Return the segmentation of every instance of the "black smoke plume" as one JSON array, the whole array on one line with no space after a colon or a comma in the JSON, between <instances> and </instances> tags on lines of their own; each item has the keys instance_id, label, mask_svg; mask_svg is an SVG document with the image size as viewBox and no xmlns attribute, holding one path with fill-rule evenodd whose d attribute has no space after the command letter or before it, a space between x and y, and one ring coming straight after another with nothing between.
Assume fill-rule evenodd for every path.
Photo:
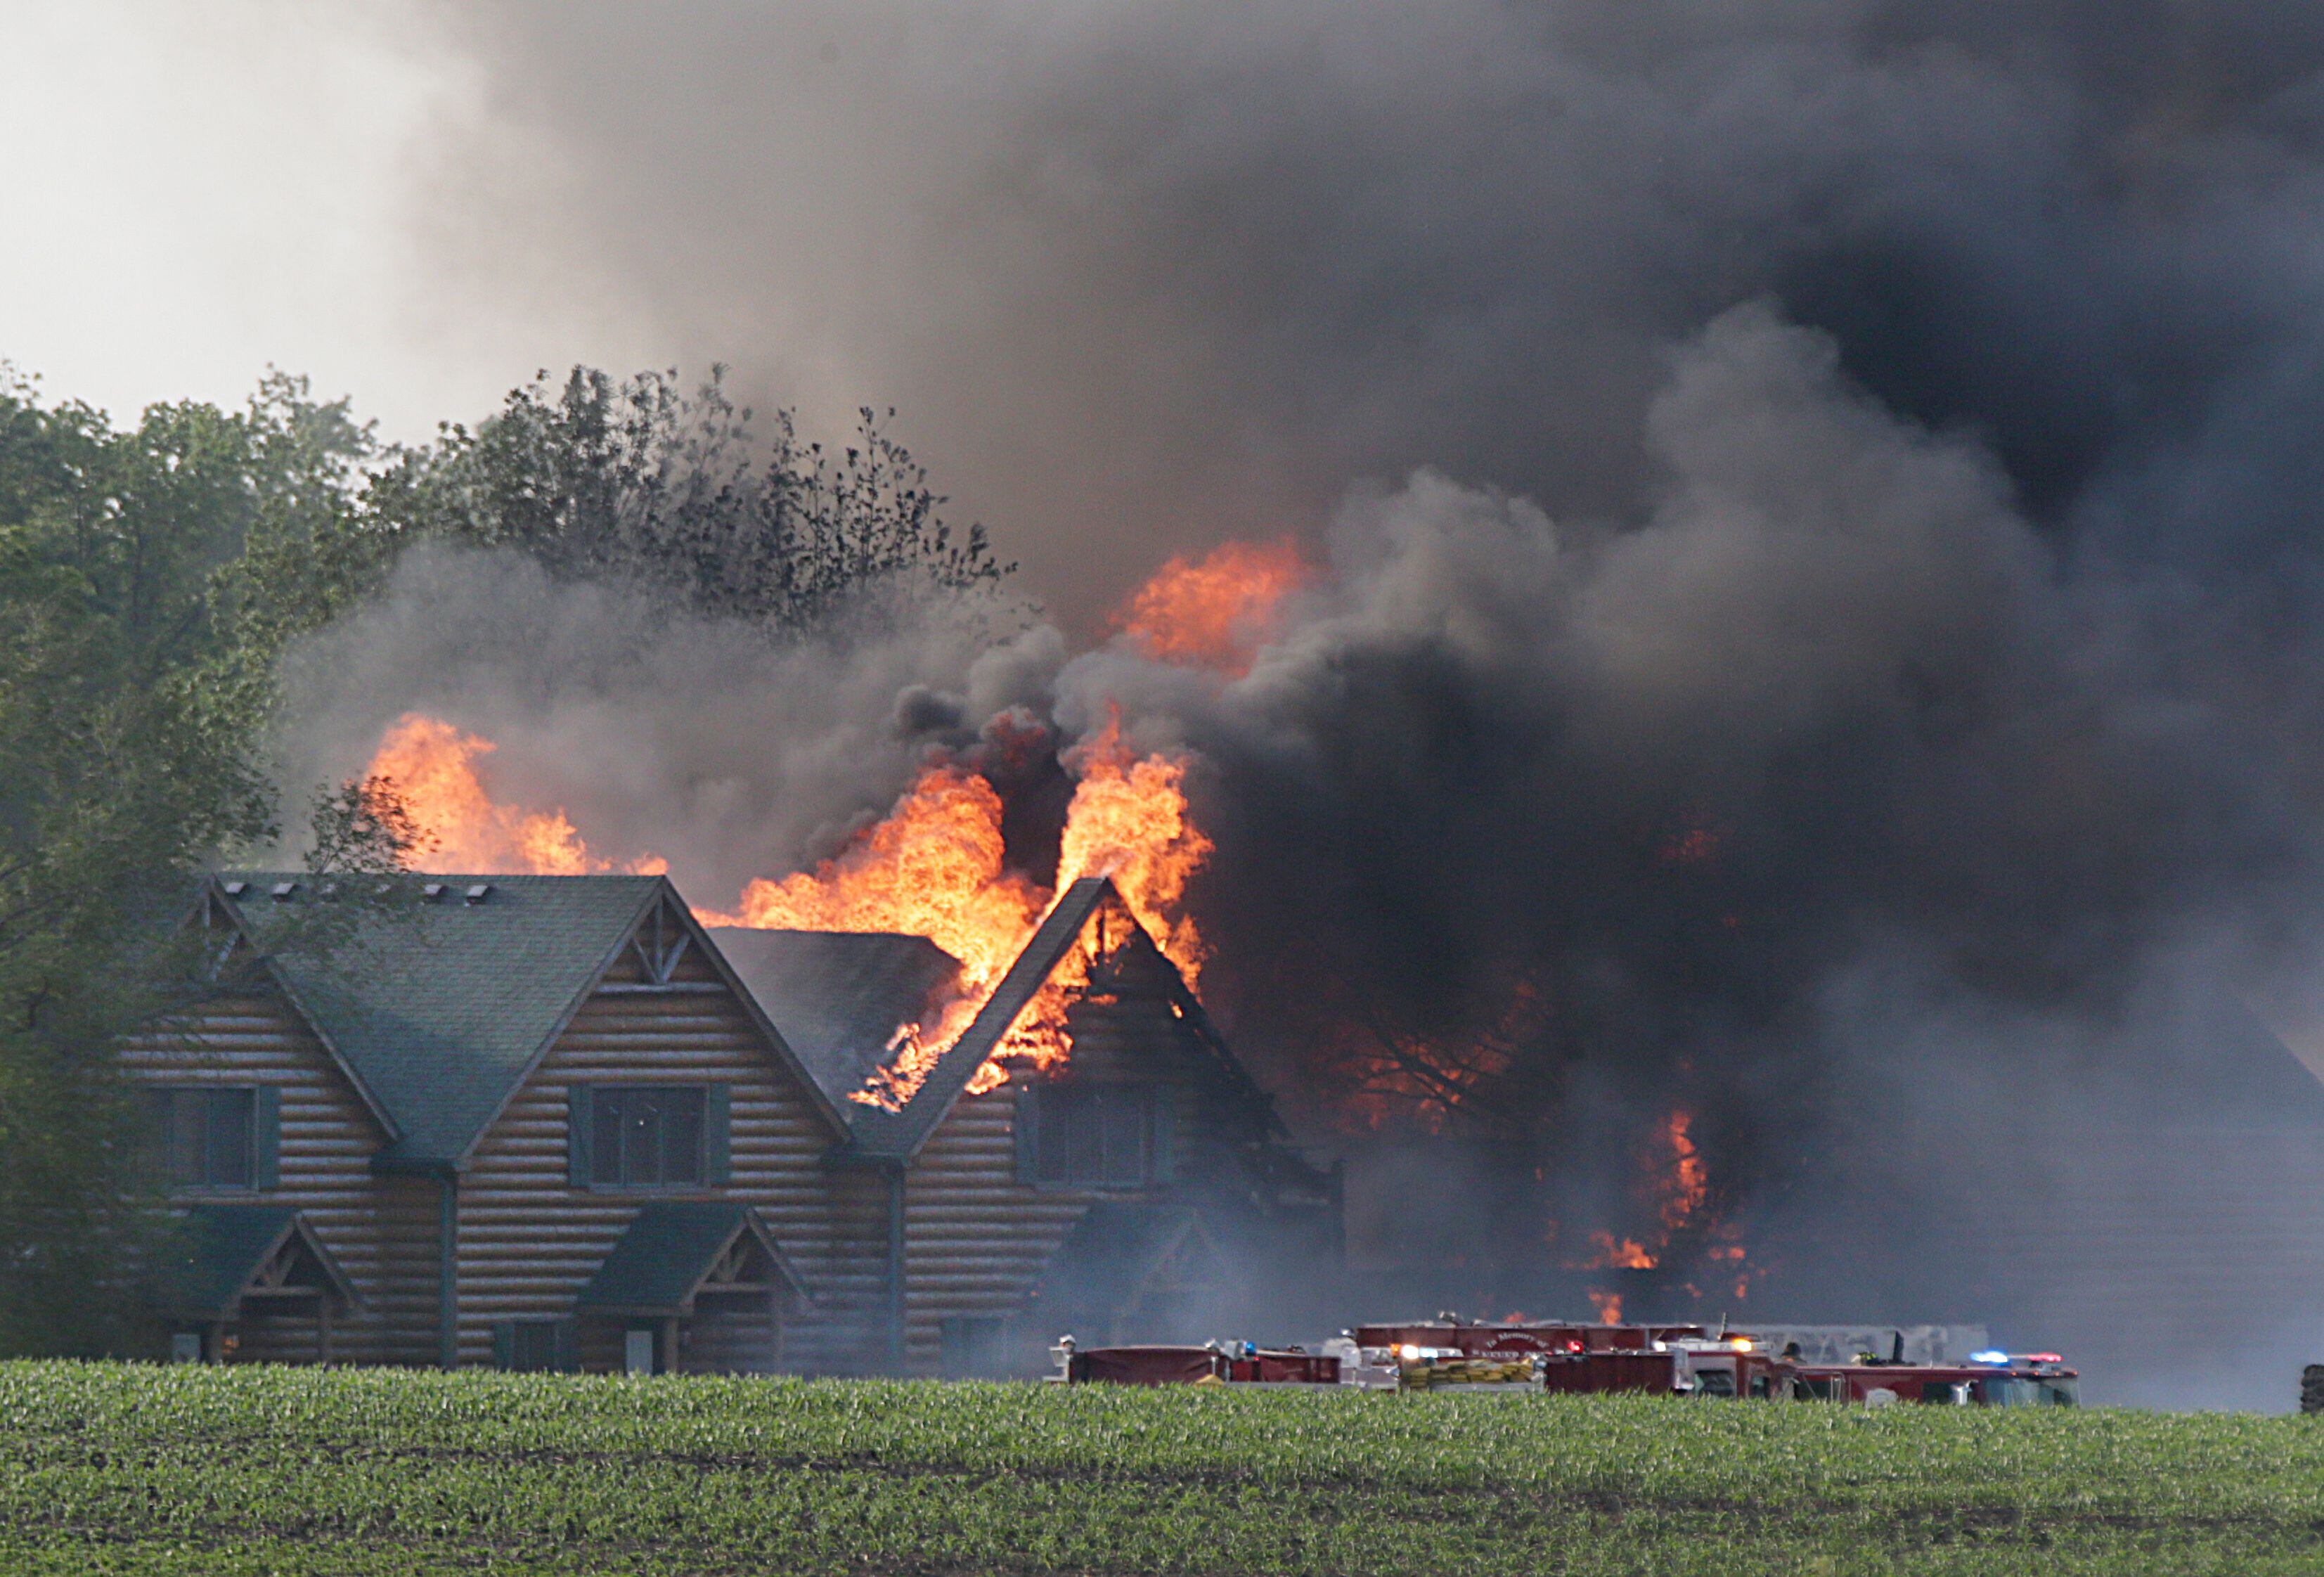
<instances>
[{"instance_id":1,"label":"black smoke plume","mask_svg":"<svg viewBox=\"0 0 2324 1577\"><path fill-rule=\"evenodd\" d=\"M2164 1249L2135 1282L2163 1342L2172 1322L2229 1305L2246 1336L2318 1335L2319 1289L2166 1249L2207 1230L2184 1188L2146 1185L2170 1122L2216 1136L2309 1121L2248 1068L2242 1001L2282 1001L2307 968L2315 932L2324 498L2324 19L2311 5L1762 0L1060 8L865 4L465 7L436 20L475 54L512 147L447 144L434 231L470 268L529 280L566 259L705 361L828 410L882 403L1089 645L1100 612L1169 551L1296 532L1319 567L1249 675L1231 682L1068 640L1042 626L984 653L842 642L816 672L857 676L807 700L724 702L634 733L657 686L636 677L491 682L522 732L561 710L610 720L595 737L539 729L571 779L560 797L673 849L681 881L707 894L826 851L849 817L881 808L919 751L1018 707L1084 733L1121 708L1131 738L1199 757L1198 808L1220 853L1197 897L1235 1035L1318 1133L1358 1146L1385 1191L1426 1174L1435 1195L1416 1233L1469 1286L1568 1292L1591 1238L1661 1223L1636 1181L1674 1110L1711 1178L1702 1221L1745 1242L1764 1278L1748 1293L1840 1316L2018 1321L2028 1341L2098 1338L2100 1278L2080 1245L2146 1228ZM2307 1185L2255 1139L2181 1149L2273 1212ZM510 235L511 188L557 171L553 222ZM1381 1130L1346 1122L1351 1081L1404 1102ZM1670 1247L1706 1302L1715 1234ZM630 763L594 777L576 736ZM708 719L749 715L765 749Z\"/></svg>"}]
</instances>

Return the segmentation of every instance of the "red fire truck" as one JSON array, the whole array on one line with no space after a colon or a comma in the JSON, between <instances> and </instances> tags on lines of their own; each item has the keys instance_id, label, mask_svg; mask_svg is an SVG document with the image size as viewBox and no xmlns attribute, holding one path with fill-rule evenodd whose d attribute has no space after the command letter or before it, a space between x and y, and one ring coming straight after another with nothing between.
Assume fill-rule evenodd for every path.
<instances>
[{"instance_id":1,"label":"red fire truck","mask_svg":"<svg viewBox=\"0 0 2324 1577\"><path fill-rule=\"evenodd\" d=\"M1344 1380L1370 1388L1436 1389L1456 1385L1585 1393L1635 1391L1671 1393L1683 1388L1684 1365L1674 1343L1710 1339L1702 1325L1600 1324L1568 1322L1471 1322L1441 1315L1434 1321L1358 1326L1324 1348L1340 1355Z\"/></svg>"},{"instance_id":2,"label":"red fire truck","mask_svg":"<svg viewBox=\"0 0 2324 1577\"><path fill-rule=\"evenodd\" d=\"M1988 1406L2078 1406L2079 1372L2064 1367L2059 1353L2011 1355L1997 1351L1974 1355L1968 1363L1939 1365L1861 1361L1851 1364L1804 1364L1776 1359L1767 1372L1767 1395L1781 1398L1860 1403L1877 1406L1901 1403Z\"/></svg>"}]
</instances>

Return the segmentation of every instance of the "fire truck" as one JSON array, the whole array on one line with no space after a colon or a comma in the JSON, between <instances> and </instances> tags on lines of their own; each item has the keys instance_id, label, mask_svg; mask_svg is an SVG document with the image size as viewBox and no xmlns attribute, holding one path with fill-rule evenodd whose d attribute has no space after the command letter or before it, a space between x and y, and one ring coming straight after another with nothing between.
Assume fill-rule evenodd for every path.
<instances>
[{"instance_id":1,"label":"fire truck","mask_svg":"<svg viewBox=\"0 0 2324 1577\"><path fill-rule=\"evenodd\" d=\"M1882 1406L1899 1403L2001 1406L2077 1405L2079 1376L2057 1354L1980 1351L1961 1364L1904 1361L1900 1340L1887 1360L1865 1352L1848 1363L1803 1361L1794 1344L1777 1353L1748 1333L1709 1330L1700 1325L1616 1325L1574 1323L1474 1323L1443 1316L1434 1321L1359 1326L1313 1351L1237 1342L1081 1349L1068 1335L1053 1350L1058 1383L1199 1384L1347 1391L1453 1391L1474 1395L1645 1393L1709 1399L1821 1400Z\"/></svg>"},{"instance_id":2,"label":"fire truck","mask_svg":"<svg viewBox=\"0 0 2324 1577\"><path fill-rule=\"evenodd\" d=\"M1701 1325L1617 1325L1563 1322L1480 1323L1442 1314L1434 1321L1357 1326L1323 1348L1341 1358L1343 1380L1364 1388L1440 1389L1453 1386L1579 1392L1672 1391L1681 1388L1682 1367L1673 1342L1708 1336Z\"/></svg>"},{"instance_id":3,"label":"fire truck","mask_svg":"<svg viewBox=\"0 0 2324 1577\"><path fill-rule=\"evenodd\" d=\"M1643 1391L1683 1394L1694 1382L1693 1352L1733 1356L1730 1339L1713 1339L1699 1325L1609 1325L1568 1323L1481 1323L1441 1317L1435 1321L1358 1327L1311 1351L1302 1348L1263 1348L1250 1342L1082 1348L1068 1335L1052 1349L1057 1383L1222 1384L1385 1390L1461 1390L1465 1394Z\"/></svg>"},{"instance_id":4,"label":"fire truck","mask_svg":"<svg viewBox=\"0 0 2324 1577\"><path fill-rule=\"evenodd\" d=\"M2080 1376L2055 1353L2014 1354L1992 1351L1974 1354L1967 1364L1908 1364L1874 1360L1849 1364L1803 1364L1776 1359L1766 1374L1767 1395L1780 1398L1858 1403L1876 1406L1904 1403L1987 1406L2078 1406Z\"/></svg>"}]
</instances>

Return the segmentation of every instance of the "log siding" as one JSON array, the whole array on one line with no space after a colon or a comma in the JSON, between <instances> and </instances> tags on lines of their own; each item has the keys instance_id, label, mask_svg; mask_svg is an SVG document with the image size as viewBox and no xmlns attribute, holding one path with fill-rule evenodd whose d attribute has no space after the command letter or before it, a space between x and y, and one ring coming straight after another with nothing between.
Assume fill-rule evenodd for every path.
<instances>
[{"instance_id":1,"label":"log siding","mask_svg":"<svg viewBox=\"0 0 2324 1577\"><path fill-rule=\"evenodd\" d=\"M741 1001L701 971L677 990L656 991L618 980L593 993L476 1147L459 1189L459 1355L462 1364L490 1364L496 1321L548 1317L578 1318L578 1361L586 1370L620 1368L623 1323L586 1315L575 1301L647 1199L730 1199L755 1208L816 1300L793 1322L800 1326L828 1323L824 1296L851 1280L844 1246L835 1240L832 1178L820 1164L833 1141L805 1092L779 1067ZM728 1180L723 1184L650 1192L574 1185L569 1170L568 1088L576 1084L723 1085L728 1090ZM779 1340L765 1318L722 1310L715 1320L689 1322L681 1333L678 1367L774 1369L779 1358L818 1357L829 1342L820 1332L792 1332Z\"/></svg>"},{"instance_id":2,"label":"log siding","mask_svg":"<svg viewBox=\"0 0 2324 1577\"><path fill-rule=\"evenodd\" d=\"M1149 1085L1156 1089L1168 1127L1167 1171L1146 1190L1090 1190L1031 1185L1019 1180L1017 1129L1028 1087L1043 1075L1022 1073L985 1094L963 1097L931 1134L907 1176L905 1213L906 1317L904 1366L909 1373L935 1373L941 1368L943 1322L954 1317L1008 1317L1021 1313L1049 1261L1096 1198L1193 1198L1238 1182L1240 1155L1266 1139L1264 1119L1225 1089L1213 1056L1160 991L1149 976L1133 976L1074 1005L1066 1017L1072 1051L1058 1078ZM1061 1333L1029 1333L1041 1340Z\"/></svg>"},{"instance_id":3,"label":"log siding","mask_svg":"<svg viewBox=\"0 0 2324 1577\"><path fill-rule=\"evenodd\" d=\"M388 1139L349 1081L281 991L261 981L198 1004L129 1038L121 1049L121 1070L134 1086L272 1087L279 1093L281 1120L276 1185L265 1190L181 1191L182 1200L250 1200L297 1207L355 1286L364 1305L334 1321L333 1351L338 1360L365 1363L424 1363L433 1352L434 1224L427 1226L427 1249L417 1266L395 1189L381 1187L368 1159ZM311 1361L316 1350L316 1322L303 1314L255 1314L237 1328L234 1358L243 1360Z\"/></svg>"}]
</instances>

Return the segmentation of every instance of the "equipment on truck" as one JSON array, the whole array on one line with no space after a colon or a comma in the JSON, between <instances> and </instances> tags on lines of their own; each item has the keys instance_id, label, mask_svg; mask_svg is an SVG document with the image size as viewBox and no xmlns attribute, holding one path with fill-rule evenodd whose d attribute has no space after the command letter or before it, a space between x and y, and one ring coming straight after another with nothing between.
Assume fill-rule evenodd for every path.
<instances>
[{"instance_id":1,"label":"equipment on truck","mask_svg":"<svg viewBox=\"0 0 2324 1577\"><path fill-rule=\"evenodd\" d=\"M1110 1383L1154 1386L1171 1384L1222 1384L1309 1388L1339 1387L1342 1365L1335 1355L1310 1353L1302 1348L1266 1349L1249 1342L1213 1342L1199 1346L1147 1345L1083 1348L1068 1334L1051 1350L1057 1371L1046 1379L1051 1383Z\"/></svg>"}]
</instances>

